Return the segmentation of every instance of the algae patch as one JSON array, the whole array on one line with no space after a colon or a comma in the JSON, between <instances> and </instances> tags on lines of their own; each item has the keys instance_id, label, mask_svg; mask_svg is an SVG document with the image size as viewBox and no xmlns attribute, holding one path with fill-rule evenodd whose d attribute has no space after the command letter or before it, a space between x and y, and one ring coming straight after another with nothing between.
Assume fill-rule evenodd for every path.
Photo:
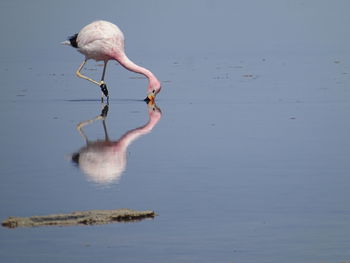
<instances>
[{"instance_id":1,"label":"algae patch","mask_svg":"<svg viewBox=\"0 0 350 263\"><path fill-rule=\"evenodd\" d=\"M43 216L23 217L10 217L2 222L2 226L10 228L23 227L51 226L63 226L86 225L93 225L106 224L118 222L130 222L139 221L143 219L150 218L154 218L156 215L154 211L141 211L126 209L118 209L114 210L99 210L77 211L71 213L65 214L56 214Z\"/></svg>"}]
</instances>

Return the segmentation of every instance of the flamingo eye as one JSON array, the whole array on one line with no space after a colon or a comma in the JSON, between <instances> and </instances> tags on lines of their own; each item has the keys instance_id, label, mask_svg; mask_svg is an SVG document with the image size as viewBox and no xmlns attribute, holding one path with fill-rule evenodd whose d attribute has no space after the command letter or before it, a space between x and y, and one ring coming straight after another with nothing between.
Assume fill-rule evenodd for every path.
<instances>
[{"instance_id":1,"label":"flamingo eye","mask_svg":"<svg viewBox=\"0 0 350 263\"><path fill-rule=\"evenodd\" d=\"M155 93L155 90L153 90L152 93Z\"/></svg>"}]
</instances>

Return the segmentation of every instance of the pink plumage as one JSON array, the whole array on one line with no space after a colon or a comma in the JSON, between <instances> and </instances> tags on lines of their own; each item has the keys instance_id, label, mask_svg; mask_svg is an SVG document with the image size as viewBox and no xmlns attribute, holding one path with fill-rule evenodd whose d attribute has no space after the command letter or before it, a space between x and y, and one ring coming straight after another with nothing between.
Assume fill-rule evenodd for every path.
<instances>
[{"instance_id":1,"label":"pink plumage","mask_svg":"<svg viewBox=\"0 0 350 263\"><path fill-rule=\"evenodd\" d=\"M109 60L117 60L122 66L131 71L142 74L148 78L149 83L148 83L146 100L153 102L157 93L159 93L161 86L158 80L151 71L134 63L126 56L124 48L124 36L121 30L115 25L106 21L95 21L81 29L79 33L72 36L68 41L62 42L77 48L79 52L85 55L85 59L76 72L77 76L90 81L100 86L103 93L108 99L108 91L104 79L106 67ZM97 61L104 61L104 66L101 81L96 81L80 73L88 59L93 59Z\"/></svg>"}]
</instances>

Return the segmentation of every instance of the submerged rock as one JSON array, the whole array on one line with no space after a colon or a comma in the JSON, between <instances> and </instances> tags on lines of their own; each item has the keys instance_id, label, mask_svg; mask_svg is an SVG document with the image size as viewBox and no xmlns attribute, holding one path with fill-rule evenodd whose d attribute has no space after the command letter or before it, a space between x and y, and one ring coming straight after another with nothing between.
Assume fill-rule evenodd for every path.
<instances>
[{"instance_id":1,"label":"submerged rock","mask_svg":"<svg viewBox=\"0 0 350 263\"><path fill-rule=\"evenodd\" d=\"M105 224L117 222L132 222L141 220L147 218L154 218L156 215L154 211L141 211L126 209L118 209L114 210L98 210L78 211L66 214L56 214L43 216L23 217L10 217L2 222L2 226L10 228L23 227L51 226L62 226L85 225L92 225Z\"/></svg>"}]
</instances>

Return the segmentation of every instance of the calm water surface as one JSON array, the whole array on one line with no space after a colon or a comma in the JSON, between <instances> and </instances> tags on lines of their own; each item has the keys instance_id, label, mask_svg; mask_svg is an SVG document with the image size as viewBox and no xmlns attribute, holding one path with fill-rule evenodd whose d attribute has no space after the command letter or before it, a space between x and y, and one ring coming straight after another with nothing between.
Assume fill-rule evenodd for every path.
<instances>
[{"instance_id":1,"label":"calm water surface","mask_svg":"<svg viewBox=\"0 0 350 263\"><path fill-rule=\"evenodd\" d=\"M0 221L10 216L27 216L69 212L77 210L126 208L155 210L159 215L155 219L134 223L81 227L47 227L14 229L0 228L0 262L259 262L341 262L350 260L350 220L349 191L350 125L348 119L350 107L350 54L339 50L325 50L334 43L330 41L323 45L323 50L299 49L295 52L269 52L256 48L253 53L248 47L240 52L229 52L229 47L224 45L221 52L203 52L199 50L184 50L183 54L159 49L159 55L144 54L137 49L130 57L154 70L164 85L157 101L157 109L149 108L142 100L146 93L146 80L110 62L107 75L111 98L107 117L104 122L98 119L83 127L83 135L76 128L77 124L99 116L104 105L99 102L100 91L94 85L75 77L74 72L83 57L66 47L57 46L38 48L35 44L21 45L20 54L2 52L0 70L2 95L0 99L1 147ZM103 177L81 161L80 166L71 160L75 153L87 151L91 145L100 145L93 152L98 157L107 133L114 145L123 144L118 164L110 164L115 172ZM56 36L49 31L48 38L57 42L70 33L68 22L64 22ZM97 79L102 69L100 63L89 62L85 72ZM207 13L214 8L218 17L225 10L208 5L198 9ZM162 3L154 2L157 9L170 12ZM13 12L16 3L5 7ZM166 24L175 28L173 23L165 20ZM126 5L124 9L130 11L133 7ZM189 13L185 13L184 20L189 19Z\"/></svg>"}]
</instances>

